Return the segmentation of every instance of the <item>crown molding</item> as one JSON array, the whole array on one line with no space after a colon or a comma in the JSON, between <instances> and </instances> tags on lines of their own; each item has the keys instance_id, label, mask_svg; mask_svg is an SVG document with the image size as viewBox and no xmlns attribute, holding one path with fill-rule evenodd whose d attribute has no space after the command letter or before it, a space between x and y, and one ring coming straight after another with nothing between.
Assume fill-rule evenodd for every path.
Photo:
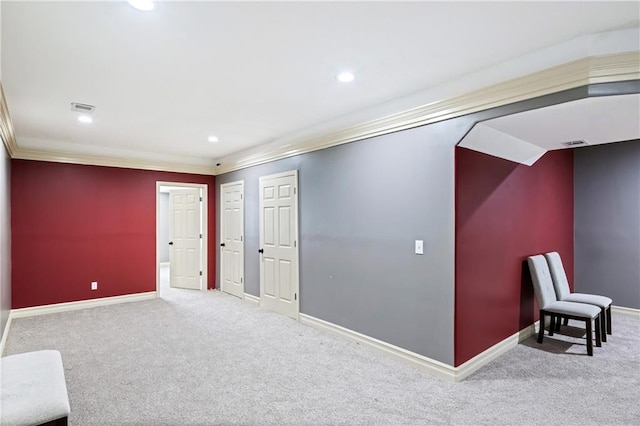
<instances>
[{"instance_id":1,"label":"crown molding","mask_svg":"<svg viewBox=\"0 0 640 426\"><path fill-rule=\"evenodd\" d=\"M14 131L1 82L0 87L0 133L10 158L66 163L212 175L216 175L310 152L429 124L562 91L593 84L636 80L640 80L640 51L630 52L584 58L483 88L464 95L435 102L353 126L314 137L304 138L281 147L264 147L258 152L243 151L217 160L222 165L216 166L189 164L99 155L91 155L68 152L18 148Z\"/></svg>"},{"instance_id":2,"label":"crown molding","mask_svg":"<svg viewBox=\"0 0 640 426\"><path fill-rule=\"evenodd\" d=\"M562 91L593 84L626 81L640 79L640 52L636 51L599 56L587 57L483 88L464 95L431 103L354 126L315 137L300 140L282 147L263 150L257 153L246 151L218 159L221 164L215 168L215 174L221 174L297 155L429 124Z\"/></svg>"},{"instance_id":3,"label":"crown molding","mask_svg":"<svg viewBox=\"0 0 640 426\"><path fill-rule=\"evenodd\" d=\"M135 159L122 157L98 155L91 155L69 152L32 149L24 149L19 147L16 142L14 129L10 116L3 89L0 82L0 133L10 158L76 164L113 167L160 171L175 172L208 175L214 175L214 165L191 164Z\"/></svg>"},{"instance_id":4,"label":"crown molding","mask_svg":"<svg viewBox=\"0 0 640 426\"><path fill-rule=\"evenodd\" d=\"M0 136L5 145L7 151L10 157L12 158L17 149L14 130L6 101L2 84L0 81Z\"/></svg>"},{"instance_id":5,"label":"crown molding","mask_svg":"<svg viewBox=\"0 0 640 426\"><path fill-rule=\"evenodd\" d=\"M206 175L214 175L214 166L155 161L109 156L80 154L68 152L39 150L35 149L26 149L16 148L13 153L12 158L18 159L87 165L125 168L147 170L173 172Z\"/></svg>"}]
</instances>

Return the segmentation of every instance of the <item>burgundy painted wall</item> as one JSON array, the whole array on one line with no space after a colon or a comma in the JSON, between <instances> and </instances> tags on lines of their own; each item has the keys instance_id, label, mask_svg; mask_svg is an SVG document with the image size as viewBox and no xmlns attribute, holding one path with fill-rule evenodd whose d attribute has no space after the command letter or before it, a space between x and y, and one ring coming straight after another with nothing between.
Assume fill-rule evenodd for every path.
<instances>
[{"instance_id":1,"label":"burgundy painted wall","mask_svg":"<svg viewBox=\"0 0 640 426\"><path fill-rule=\"evenodd\" d=\"M537 306L526 262L528 256L550 251L558 251L563 259L569 280L573 282L573 155L572 150L550 151L530 167L462 148L456 147L456 205L455 314L455 367L538 320Z\"/></svg>"},{"instance_id":2,"label":"burgundy painted wall","mask_svg":"<svg viewBox=\"0 0 640 426\"><path fill-rule=\"evenodd\" d=\"M152 291L156 290L156 181L166 181L208 184L208 287L213 288L215 281L215 177L200 175L20 160L11 160L12 242L12 309ZM95 291L90 290L90 281L98 281L100 287Z\"/></svg>"}]
</instances>

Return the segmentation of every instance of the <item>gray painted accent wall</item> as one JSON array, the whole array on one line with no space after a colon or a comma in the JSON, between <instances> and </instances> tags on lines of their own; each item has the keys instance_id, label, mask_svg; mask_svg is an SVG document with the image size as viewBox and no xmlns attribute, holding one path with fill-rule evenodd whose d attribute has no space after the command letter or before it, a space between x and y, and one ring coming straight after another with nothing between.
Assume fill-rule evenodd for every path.
<instances>
[{"instance_id":1,"label":"gray painted accent wall","mask_svg":"<svg viewBox=\"0 0 640 426\"><path fill-rule=\"evenodd\" d=\"M400 132L338 146L232 172L216 177L216 199L219 206L221 184L239 180L245 180L245 292L259 297L259 246L258 177L295 169L299 171L300 245L300 311L450 365L454 364L454 246L455 242L454 185L454 147L477 121L587 97L587 87L582 87ZM424 255L414 255L415 239L424 239ZM219 288L219 262L215 287ZM215 226L219 236L219 216Z\"/></svg>"},{"instance_id":2,"label":"gray painted accent wall","mask_svg":"<svg viewBox=\"0 0 640 426\"><path fill-rule=\"evenodd\" d=\"M169 206L169 193L159 193L159 239L160 249L159 262L169 262L169 217L170 213Z\"/></svg>"},{"instance_id":3,"label":"gray painted accent wall","mask_svg":"<svg viewBox=\"0 0 640 426\"><path fill-rule=\"evenodd\" d=\"M425 126L309 153L216 176L216 200L219 207L221 184L239 180L245 180L245 292L259 297L259 246L258 177L295 169L299 171L300 245L300 308L301 312L395 345L450 365L454 365L454 231L454 147L475 122L587 97L587 87L581 87ZM415 239L424 239L424 256L413 254ZM219 288L219 255L215 287ZM219 211L215 225L219 236Z\"/></svg>"},{"instance_id":4,"label":"gray painted accent wall","mask_svg":"<svg viewBox=\"0 0 640 426\"><path fill-rule=\"evenodd\" d=\"M575 267L575 291L605 295L612 298L614 305L640 309L640 141L623 142L589 147L577 148L574 153L574 198L575 220L574 225Z\"/></svg>"},{"instance_id":5,"label":"gray painted accent wall","mask_svg":"<svg viewBox=\"0 0 640 426\"><path fill-rule=\"evenodd\" d=\"M11 308L11 242L10 201L10 160L3 143L0 152L0 339L4 334L9 315Z\"/></svg>"},{"instance_id":6,"label":"gray painted accent wall","mask_svg":"<svg viewBox=\"0 0 640 426\"><path fill-rule=\"evenodd\" d=\"M295 169L299 171L300 263L300 308L301 312L453 365L454 252L454 146L470 127L469 120L453 120L428 126L335 147L233 172L217 177L217 200L220 184L245 179L245 292L259 296L259 246L258 177ZM424 240L425 255L414 255L414 242L417 238Z\"/></svg>"}]
</instances>

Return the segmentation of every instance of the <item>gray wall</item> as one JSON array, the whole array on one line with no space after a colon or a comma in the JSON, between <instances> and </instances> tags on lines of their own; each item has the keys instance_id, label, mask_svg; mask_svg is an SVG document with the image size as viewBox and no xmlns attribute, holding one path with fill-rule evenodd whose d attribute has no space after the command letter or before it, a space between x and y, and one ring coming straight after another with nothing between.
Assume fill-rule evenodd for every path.
<instances>
[{"instance_id":1,"label":"gray wall","mask_svg":"<svg viewBox=\"0 0 640 426\"><path fill-rule=\"evenodd\" d=\"M5 149L4 144L0 148L0 338L4 334L6 325L11 307L11 245L10 222L10 159Z\"/></svg>"},{"instance_id":2,"label":"gray wall","mask_svg":"<svg viewBox=\"0 0 640 426\"><path fill-rule=\"evenodd\" d=\"M576 149L574 153L574 197L575 219L574 227L575 263L575 291L579 292L601 294L612 298L614 305L640 309L640 141L631 141Z\"/></svg>"},{"instance_id":3,"label":"gray wall","mask_svg":"<svg viewBox=\"0 0 640 426\"><path fill-rule=\"evenodd\" d=\"M454 232L454 147L475 122L527 110L587 97L586 86L413 129L335 147L233 172L216 177L216 198L219 206L219 184L240 180L245 180L245 292L259 296L259 246L258 177L265 175L296 169L300 180L300 312L319 318L451 365L454 365ZM424 240L424 256L412 254L416 238ZM219 288L219 263L215 287ZM219 235L219 216L215 224Z\"/></svg>"},{"instance_id":4,"label":"gray wall","mask_svg":"<svg viewBox=\"0 0 640 426\"><path fill-rule=\"evenodd\" d=\"M159 260L161 262L169 262L169 217L170 213L169 206L169 193L159 193L159 240L160 247Z\"/></svg>"},{"instance_id":5,"label":"gray wall","mask_svg":"<svg viewBox=\"0 0 640 426\"><path fill-rule=\"evenodd\" d=\"M220 184L241 180L245 181L245 292L259 296L259 246L258 177L295 169L299 172L300 248L300 300L301 312L348 328L452 365L453 361L454 255L454 146L469 128L469 120L454 120L318 151L222 175L216 178L218 201ZM425 254L420 256L413 253L415 238L424 240Z\"/></svg>"}]
</instances>

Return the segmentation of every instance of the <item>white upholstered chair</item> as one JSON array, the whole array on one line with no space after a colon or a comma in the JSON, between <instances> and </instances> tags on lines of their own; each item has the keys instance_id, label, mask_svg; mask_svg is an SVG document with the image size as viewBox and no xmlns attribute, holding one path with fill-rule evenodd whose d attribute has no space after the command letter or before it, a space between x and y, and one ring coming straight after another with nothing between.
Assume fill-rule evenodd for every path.
<instances>
[{"instance_id":1,"label":"white upholstered chair","mask_svg":"<svg viewBox=\"0 0 640 426\"><path fill-rule=\"evenodd\" d=\"M538 343L542 343L544 334L545 317L550 315L551 321L549 328L549 335L552 336L554 331L556 319L566 318L585 322L586 334L587 352L589 356L593 356L593 333L592 322L595 322L596 346L601 346L601 339L600 310L597 306L587 304L563 301L557 299L549 267L545 258L542 254L528 257L528 263L540 312L540 324L538 338Z\"/></svg>"},{"instance_id":2,"label":"white upholstered chair","mask_svg":"<svg viewBox=\"0 0 640 426\"><path fill-rule=\"evenodd\" d=\"M556 252L544 253L550 270L556 294L558 300L562 301L582 303L594 305L600 308L602 315L601 314L602 341L606 342L606 334L612 334L611 321L611 309L612 299L604 296L581 293L571 293L569 285L560 255ZM565 318L565 326L569 322ZM558 329L560 324L558 323Z\"/></svg>"}]
</instances>

